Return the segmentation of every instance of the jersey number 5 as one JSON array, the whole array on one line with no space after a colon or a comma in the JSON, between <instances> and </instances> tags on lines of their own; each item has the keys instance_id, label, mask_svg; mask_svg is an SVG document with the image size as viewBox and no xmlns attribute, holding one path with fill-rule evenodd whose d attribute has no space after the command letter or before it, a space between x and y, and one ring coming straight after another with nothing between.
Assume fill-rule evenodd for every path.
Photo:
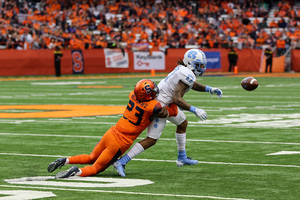
<instances>
[{"instance_id":1,"label":"jersey number 5","mask_svg":"<svg viewBox=\"0 0 300 200\"><path fill-rule=\"evenodd\" d=\"M133 101L129 100L129 104L127 106L127 110L131 112L132 111L134 110L135 112L135 116L137 117L137 121L135 122L134 122L130 120L128 121L131 123L136 126L137 126L141 123L143 115L144 115L144 110L137 106L135 106L135 103Z\"/></svg>"}]
</instances>

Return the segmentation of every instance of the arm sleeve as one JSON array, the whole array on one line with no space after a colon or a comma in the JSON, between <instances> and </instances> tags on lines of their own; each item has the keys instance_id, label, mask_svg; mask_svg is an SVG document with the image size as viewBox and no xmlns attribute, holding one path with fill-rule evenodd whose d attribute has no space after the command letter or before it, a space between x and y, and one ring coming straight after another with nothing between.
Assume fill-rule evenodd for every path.
<instances>
[{"instance_id":1,"label":"arm sleeve","mask_svg":"<svg viewBox=\"0 0 300 200\"><path fill-rule=\"evenodd\" d=\"M178 108L175 104L171 103L168 107L167 105L167 109L169 113L170 118L172 116L177 116L178 112Z\"/></svg>"},{"instance_id":2,"label":"arm sleeve","mask_svg":"<svg viewBox=\"0 0 300 200\"><path fill-rule=\"evenodd\" d=\"M153 111L153 115L158 114L160 111L161 113L162 107L160 103L158 103L154 106Z\"/></svg>"}]
</instances>

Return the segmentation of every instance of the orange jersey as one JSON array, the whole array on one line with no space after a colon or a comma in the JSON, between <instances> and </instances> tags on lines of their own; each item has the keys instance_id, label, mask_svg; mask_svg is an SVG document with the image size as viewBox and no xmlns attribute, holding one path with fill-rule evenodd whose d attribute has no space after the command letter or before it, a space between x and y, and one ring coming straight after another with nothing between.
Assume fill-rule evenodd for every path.
<instances>
[{"instance_id":1,"label":"orange jersey","mask_svg":"<svg viewBox=\"0 0 300 200\"><path fill-rule=\"evenodd\" d=\"M150 121L150 118L153 114L158 112L162 107L158 101L154 100L153 100L146 102L141 102L137 101L136 97L133 91L129 94L129 102L125 111L122 118L120 118L116 125L115 125L118 131L124 136L133 140L134 140L149 126L152 121Z\"/></svg>"}]
</instances>

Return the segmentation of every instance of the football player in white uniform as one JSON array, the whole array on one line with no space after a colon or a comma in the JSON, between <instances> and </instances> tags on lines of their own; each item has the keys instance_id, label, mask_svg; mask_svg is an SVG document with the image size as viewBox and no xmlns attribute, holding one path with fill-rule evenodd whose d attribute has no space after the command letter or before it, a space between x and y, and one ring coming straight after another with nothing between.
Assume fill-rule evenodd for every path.
<instances>
[{"instance_id":1,"label":"football player in white uniform","mask_svg":"<svg viewBox=\"0 0 300 200\"><path fill-rule=\"evenodd\" d=\"M178 60L178 66L165 78L158 83L159 90L159 94L156 99L163 106L167 106L172 102L182 109L193 113L203 121L207 119L207 115L205 111L195 107L186 102L182 97L191 89L201 92L208 92L212 94L216 94L219 99L222 95L222 91L219 89L204 85L196 82L196 76L201 76L205 72L207 61L204 52L198 49L190 49L185 54L183 60ZM186 165L193 165L199 162L188 157L187 157L185 149L186 137L186 130L188 123L185 114L179 109L176 117L162 118L157 118L148 126L147 133L147 137L134 145L126 155L114 163L114 167L122 177L125 177L125 166L131 159L139 154L149 147L153 146L160 137L166 124L166 120L168 120L176 125L177 127L175 135L176 136L178 151L178 158L176 163L178 167Z\"/></svg>"}]
</instances>

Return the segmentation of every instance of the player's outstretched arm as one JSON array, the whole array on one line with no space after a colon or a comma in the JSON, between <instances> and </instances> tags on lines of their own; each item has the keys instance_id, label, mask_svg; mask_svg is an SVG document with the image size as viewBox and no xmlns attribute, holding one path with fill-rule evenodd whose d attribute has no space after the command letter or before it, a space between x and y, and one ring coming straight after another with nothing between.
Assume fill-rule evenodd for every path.
<instances>
[{"instance_id":1,"label":"player's outstretched arm","mask_svg":"<svg viewBox=\"0 0 300 200\"><path fill-rule=\"evenodd\" d=\"M182 97L184 96L185 92L189 87L189 86L184 83L180 80L177 85L174 91L172 98L172 102L182 109L185 110L189 110L191 106L190 104L185 101Z\"/></svg>"},{"instance_id":2,"label":"player's outstretched arm","mask_svg":"<svg viewBox=\"0 0 300 200\"><path fill-rule=\"evenodd\" d=\"M222 92L220 89L204 85L200 83L196 82L195 82L192 88L193 90L201 92L209 92L211 94L215 94L219 97L217 98L221 98L223 93Z\"/></svg>"},{"instance_id":3,"label":"player's outstretched arm","mask_svg":"<svg viewBox=\"0 0 300 200\"><path fill-rule=\"evenodd\" d=\"M176 87L174 93L172 97L173 103L175 104L182 109L187 110L193 113L199 118L203 121L207 119L207 115L205 111L201 109L197 108L193 106L188 103L182 98L185 93L185 92L188 88L188 85L187 85L181 81L180 80Z\"/></svg>"}]
</instances>

